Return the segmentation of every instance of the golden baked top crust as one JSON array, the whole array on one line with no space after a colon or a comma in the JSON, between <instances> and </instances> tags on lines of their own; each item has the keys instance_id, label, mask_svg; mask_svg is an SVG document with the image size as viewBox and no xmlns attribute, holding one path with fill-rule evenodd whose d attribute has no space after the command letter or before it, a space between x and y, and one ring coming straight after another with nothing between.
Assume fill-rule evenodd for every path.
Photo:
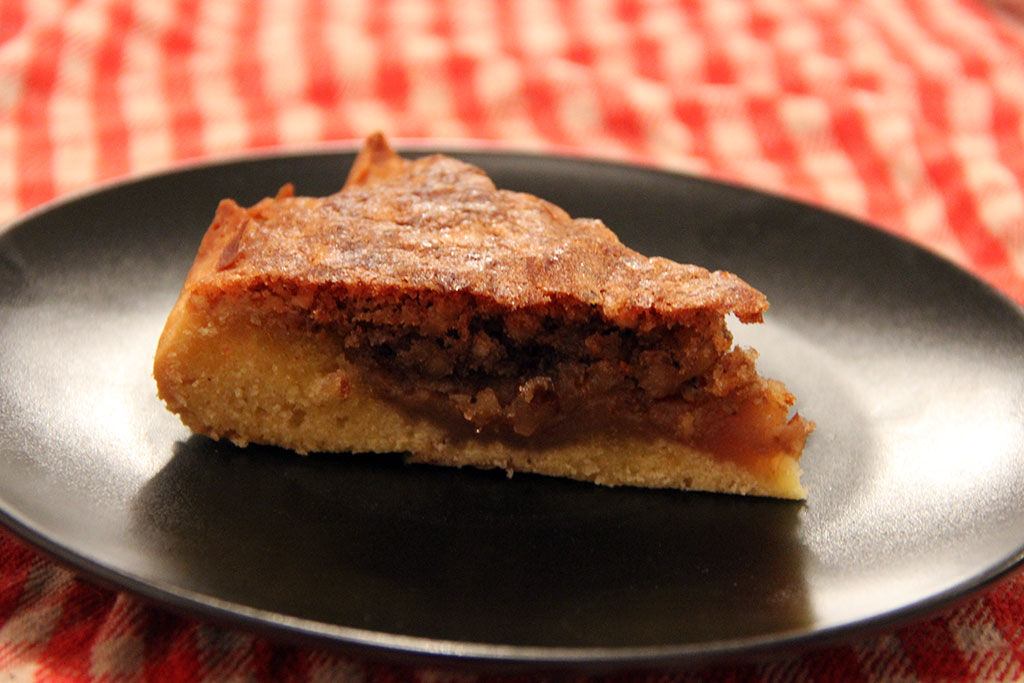
<instances>
[{"instance_id":1,"label":"golden baked top crust","mask_svg":"<svg viewBox=\"0 0 1024 683\"><path fill-rule=\"evenodd\" d=\"M341 192L322 198L294 197L289 185L274 199L263 200L247 210L225 199L202 244L185 289L227 291L243 283L287 281L314 288L339 285L374 297L413 290L442 295L460 293L505 309L585 304L598 310L607 322L633 328L654 316L660 323L687 322L697 313L732 313L745 322L759 322L768 305L765 296L731 273L678 264L663 258L648 258L624 246L598 219L572 218L563 210L533 195L498 189L479 168L439 154L410 161L395 155L381 134L370 135Z\"/></svg>"}]
</instances>

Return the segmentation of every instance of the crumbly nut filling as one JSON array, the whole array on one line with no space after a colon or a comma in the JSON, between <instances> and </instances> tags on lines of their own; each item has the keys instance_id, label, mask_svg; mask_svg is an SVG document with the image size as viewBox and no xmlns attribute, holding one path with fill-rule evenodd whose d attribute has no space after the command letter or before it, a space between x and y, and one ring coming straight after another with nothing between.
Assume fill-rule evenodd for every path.
<instances>
[{"instance_id":1,"label":"crumbly nut filling","mask_svg":"<svg viewBox=\"0 0 1024 683\"><path fill-rule=\"evenodd\" d=\"M509 312L489 309L485 302L472 305L453 296L437 297L427 294L366 298L323 290L307 295L300 290L271 285L250 291L253 311L288 311L293 324L335 335L346 361L360 372L362 381L380 395L414 409L454 416L469 423L479 432L526 436L543 433L579 419L657 433L700 445L704 433L720 428L722 422L741 414L743 421L764 419L751 414L748 397L765 394L765 381L754 370L754 352L732 348L732 338L721 315L696 313L692 325L645 322L634 328L622 328L603 320L594 307L557 305ZM788 394L779 385L776 394L783 413L770 418L785 427ZM749 444L730 448L751 450Z\"/></svg>"},{"instance_id":2,"label":"crumbly nut filling","mask_svg":"<svg viewBox=\"0 0 1024 683\"><path fill-rule=\"evenodd\" d=\"M479 429L507 427L526 437L578 411L584 405L623 403L643 406L662 399L699 394L708 372L728 344L728 333L709 338L689 328L658 329L643 333L614 327L594 318L556 328L553 317L539 315L524 322L538 330L527 338L510 331L501 317L473 316L437 335L424 334L419 326L354 320L338 324L351 363L373 369L368 375L389 378L382 388L412 401L429 401L441 395Z\"/></svg>"}]
</instances>

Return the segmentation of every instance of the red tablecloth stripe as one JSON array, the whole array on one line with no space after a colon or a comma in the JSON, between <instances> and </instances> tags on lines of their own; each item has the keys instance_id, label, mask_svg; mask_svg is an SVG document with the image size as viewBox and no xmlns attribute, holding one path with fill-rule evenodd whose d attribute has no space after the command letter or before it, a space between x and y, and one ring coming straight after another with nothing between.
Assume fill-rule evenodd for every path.
<instances>
[{"instance_id":1,"label":"red tablecloth stripe","mask_svg":"<svg viewBox=\"0 0 1024 683\"><path fill-rule=\"evenodd\" d=\"M803 661L812 680L839 681L847 681L851 683L869 680L853 648L848 646L839 646L816 651L808 655Z\"/></svg>"},{"instance_id":2,"label":"red tablecloth stripe","mask_svg":"<svg viewBox=\"0 0 1024 683\"><path fill-rule=\"evenodd\" d=\"M11 86L19 90L11 115L18 133L15 139L14 157L16 166L14 196L20 205L27 208L40 203L54 196L52 160L52 148L49 137L49 128L45 123L49 118L47 109L54 89L58 60L64 44L64 37L59 27L50 27L34 33L28 37L30 59L25 61L23 73L16 80L12 79Z\"/></svg>"},{"instance_id":3,"label":"red tablecloth stripe","mask_svg":"<svg viewBox=\"0 0 1024 683\"><path fill-rule=\"evenodd\" d=\"M125 41L134 22L131 6L127 4L112 4L108 9L104 18L108 25L107 32L111 38L98 44L94 52L95 64L93 68L93 91L88 98L93 105L92 120L96 129L95 136L98 155L96 175L100 177L111 177L129 173L130 161L128 157L128 130L122 109L123 104L118 92L118 77L124 67Z\"/></svg>"},{"instance_id":4,"label":"red tablecloth stripe","mask_svg":"<svg viewBox=\"0 0 1024 683\"><path fill-rule=\"evenodd\" d=\"M62 610L51 635L41 653L38 660L42 668L64 676L87 678L91 672L94 648L97 643L97 635L104 625L104 621L116 599L116 595L84 582L72 582L63 595Z\"/></svg>"},{"instance_id":5,"label":"red tablecloth stripe","mask_svg":"<svg viewBox=\"0 0 1024 683\"><path fill-rule=\"evenodd\" d=\"M193 68L189 58L196 49L195 33L198 22L198 11L201 5L200 0L182 0L175 2L171 22L164 29L160 38L162 53L160 76L161 94L166 103L173 161L200 157L205 151L202 138L203 119L201 110L196 99ZM240 79L237 74L233 74L237 83Z\"/></svg>"}]
</instances>

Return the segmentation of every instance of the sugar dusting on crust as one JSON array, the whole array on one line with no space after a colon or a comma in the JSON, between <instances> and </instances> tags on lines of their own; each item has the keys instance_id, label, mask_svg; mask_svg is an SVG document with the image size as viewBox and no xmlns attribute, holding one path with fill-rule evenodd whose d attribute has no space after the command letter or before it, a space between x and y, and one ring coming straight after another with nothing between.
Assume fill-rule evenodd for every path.
<instances>
[{"instance_id":1,"label":"sugar dusting on crust","mask_svg":"<svg viewBox=\"0 0 1024 683\"><path fill-rule=\"evenodd\" d=\"M220 224L231 224L232 236L208 246L226 253L218 259L221 269L207 277L225 280L285 279L317 286L339 282L377 292L419 290L444 294L458 292L489 300L500 308L519 309L566 301L598 308L607 321L627 327L688 321L697 310L734 314L744 322L759 322L768 304L765 296L733 274L644 256L628 248L599 220L572 217L555 205L531 195L498 189L479 168L439 154L408 161L394 153L380 134L369 137L340 192L324 198L278 196L245 210L231 202L217 213Z\"/></svg>"}]
</instances>

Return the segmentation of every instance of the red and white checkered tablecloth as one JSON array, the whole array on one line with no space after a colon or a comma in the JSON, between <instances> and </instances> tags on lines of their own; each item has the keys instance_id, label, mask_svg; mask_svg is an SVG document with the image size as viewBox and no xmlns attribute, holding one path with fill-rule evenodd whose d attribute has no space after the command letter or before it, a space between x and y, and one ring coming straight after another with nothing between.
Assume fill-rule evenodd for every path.
<instances>
[{"instance_id":1,"label":"red and white checkered tablecloth","mask_svg":"<svg viewBox=\"0 0 1024 683\"><path fill-rule=\"evenodd\" d=\"M394 137L489 140L522 148L573 152L651 163L764 188L863 218L946 255L1024 304L1024 0L544 0L460 2L456 0L150 0L0 0L0 222L54 197L110 177L160 169L183 159L217 156L259 147L304 145L357 138L379 128ZM184 618L82 581L0 529L0 681L449 679L448 672L417 670L269 641L254 635ZM725 680L1024 680L1024 577L1015 577L930 619L770 661L725 665L691 674Z\"/></svg>"}]
</instances>

